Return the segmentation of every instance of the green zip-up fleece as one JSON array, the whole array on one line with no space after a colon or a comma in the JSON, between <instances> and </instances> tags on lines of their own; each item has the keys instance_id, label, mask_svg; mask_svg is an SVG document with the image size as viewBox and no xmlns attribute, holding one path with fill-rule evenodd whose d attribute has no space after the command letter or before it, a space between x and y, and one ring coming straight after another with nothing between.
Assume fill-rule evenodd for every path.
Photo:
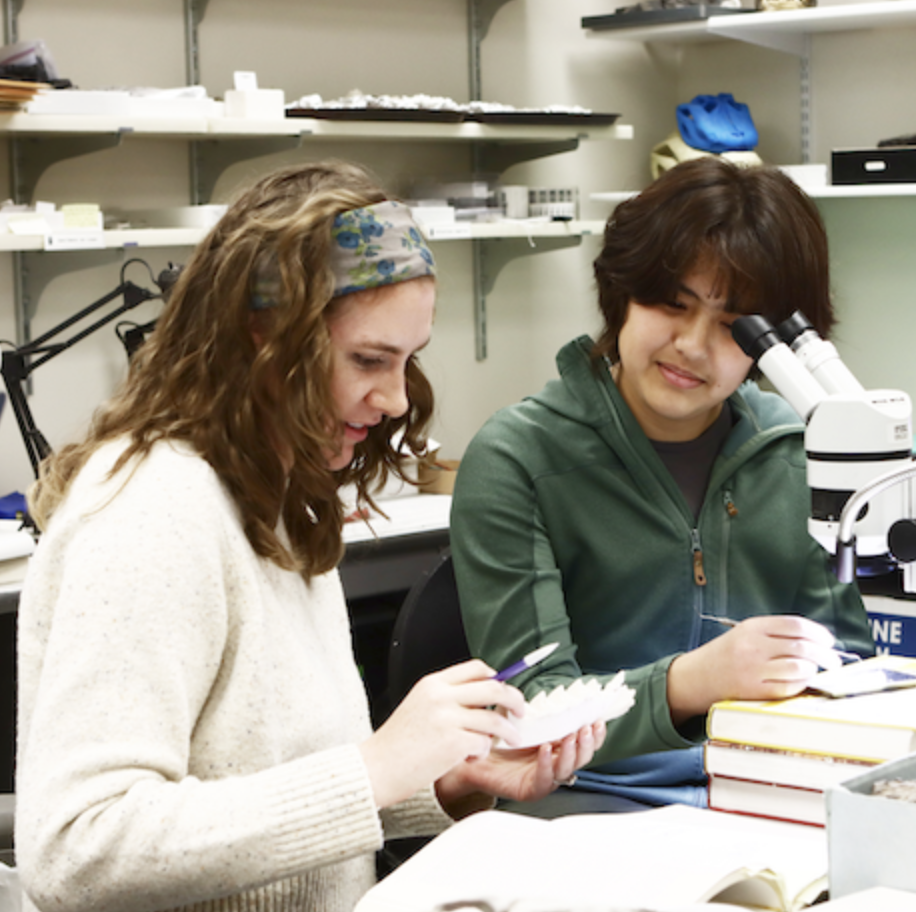
<instances>
[{"instance_id":1,"label":"green zip-up fleece","mask_svg":"<svg viewBox=\"0 0 916 912\"><path fill-rule=\"evenodd\" d=\"M463 613L472 652L496 668L505 667L539 646L556 641L561 646L543 663L513 681L528 695L584 675L612 675L622 668L637 695L634 709L608 726L609 736L594 763L661 750L687 747L702 739L703 719L682 733L672 725L666 699L666 672L673 658L726 631L721 624L700 618L702 614L741 619L760 614L790 613L807 616L834 631L841 648L869 655L875 651L858 587L837 583L824 552L806 532L810 498L806 481L802 423L786 401L748 381L730 399L734 424L715 463L698 520L622 398L605 366L595 371L589 358L593 343L586 335L565 346L556 358L561 379L550 381L541 393L494 414L473 440L460 465L452 507L451 542Z\"/></svg>"}]
</instances>

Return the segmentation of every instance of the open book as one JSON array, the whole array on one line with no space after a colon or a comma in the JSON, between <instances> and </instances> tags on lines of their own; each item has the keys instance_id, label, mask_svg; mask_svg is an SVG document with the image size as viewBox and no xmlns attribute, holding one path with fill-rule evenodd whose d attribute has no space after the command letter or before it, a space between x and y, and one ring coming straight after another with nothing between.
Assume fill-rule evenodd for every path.
<instances>
[{"instance_id":1,"label":"open book","mask_svg":"<svg viewBox=\"0 0 916 912\"><path fill-rule=\"evenodd\" d=\"M574 815L548 820L494 810L471 816L436 838L367 893L357 906L356 912L434 912L463 903L499 911L562 909L566 912L601 909L685 910L712 899L736 907L784 911L806 908L826 889L827 847L824 829L727 814L679 805L632 813Z\"/></svg>"}]
</instances>

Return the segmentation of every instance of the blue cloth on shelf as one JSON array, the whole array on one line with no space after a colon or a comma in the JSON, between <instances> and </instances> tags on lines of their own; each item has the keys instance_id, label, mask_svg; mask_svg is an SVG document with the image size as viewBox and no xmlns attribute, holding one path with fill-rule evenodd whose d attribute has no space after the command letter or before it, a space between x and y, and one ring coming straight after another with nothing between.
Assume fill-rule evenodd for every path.
<instances>
[{"instance_id":1,"label":"blue cloth on shelf","mask_svg":"<svg viewBox=\"0 0 916 912\"><path fill-rule=\"evenodd\" d=\"M730 93L721 93L717 95L698 95L689 103L678 105L676 111L677 124L682 140L693 148L717 154L730 151L746 151L754 149L758 143L758 133L747 105L736 101Z\"/></svg>"}]
</instances>

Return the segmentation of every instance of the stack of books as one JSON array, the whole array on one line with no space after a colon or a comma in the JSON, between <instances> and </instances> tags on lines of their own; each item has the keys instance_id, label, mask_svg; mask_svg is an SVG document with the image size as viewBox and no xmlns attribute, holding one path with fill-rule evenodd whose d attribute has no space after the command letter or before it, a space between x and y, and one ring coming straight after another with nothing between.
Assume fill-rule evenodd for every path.
<instances>
[{"instance_id":1,"label":"stack of books","mask_svg":"<svg viewBox=\"0 0 916 912\"><path fill-rule=\"evenodd\" d=\"M824 675L824 692L811 690L784 701L724 701L714 704L708 715L705 763L709 781L709 805L712 809L823 827L826 823L825 790L876 765L916 751L916 679L916 659L898 656L879 656Z\"/></svg>"},{"instance_id":2,"label":"stack of books","mask_svg":"<svg viewBox=\"0 0 916 912\"><path fill-rule=\"evenodd\" d=\"M0 111L12 111L19 110L42 90L50 89L49 84L0 78Z\"/></svg>"}]
</instances>

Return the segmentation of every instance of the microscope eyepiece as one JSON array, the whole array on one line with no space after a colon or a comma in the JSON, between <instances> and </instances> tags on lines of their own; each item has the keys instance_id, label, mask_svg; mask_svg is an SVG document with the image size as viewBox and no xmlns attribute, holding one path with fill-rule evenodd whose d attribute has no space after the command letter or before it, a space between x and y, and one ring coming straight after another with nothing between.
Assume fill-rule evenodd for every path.
<instances>
[{"instance_id":1,"label":"microscope eyepiece","mask_svg":"<svg viewBox=\"0 0 916 912\"><path fill-rule=\"evenodd\" d=\"M782 342L770 322L760 315L741 316L733 322L731 329L733 338L746 355L757 361L766 351Z\"/></svg>"},{"instance_id":2,"label":"microscope eyepiece","mask_svg":"<svg viewBox=\"0 0 916 912\"><path fill-rule=\"evenodd\" d=\"M778 335L788 344L791 345L801 336L806 332L810 331L814 331L811 323L800 310L796 310L792 315L778 325L777 330Z\"/></svg>"},{"instance_id":3,"label":"microscope eyepiece","mask_svg":"<svg viewBox=\"0 0 916 912\"><path fill-rule=\"evenodd\" d=\"M739 316L733 323L731 329L734 340L746 355L752 359L803 420L807 420L814 408L826 395L824 390L814 377L809 373L781 338L768 320L759 314Z\"/></svg>"}]
</instances>

